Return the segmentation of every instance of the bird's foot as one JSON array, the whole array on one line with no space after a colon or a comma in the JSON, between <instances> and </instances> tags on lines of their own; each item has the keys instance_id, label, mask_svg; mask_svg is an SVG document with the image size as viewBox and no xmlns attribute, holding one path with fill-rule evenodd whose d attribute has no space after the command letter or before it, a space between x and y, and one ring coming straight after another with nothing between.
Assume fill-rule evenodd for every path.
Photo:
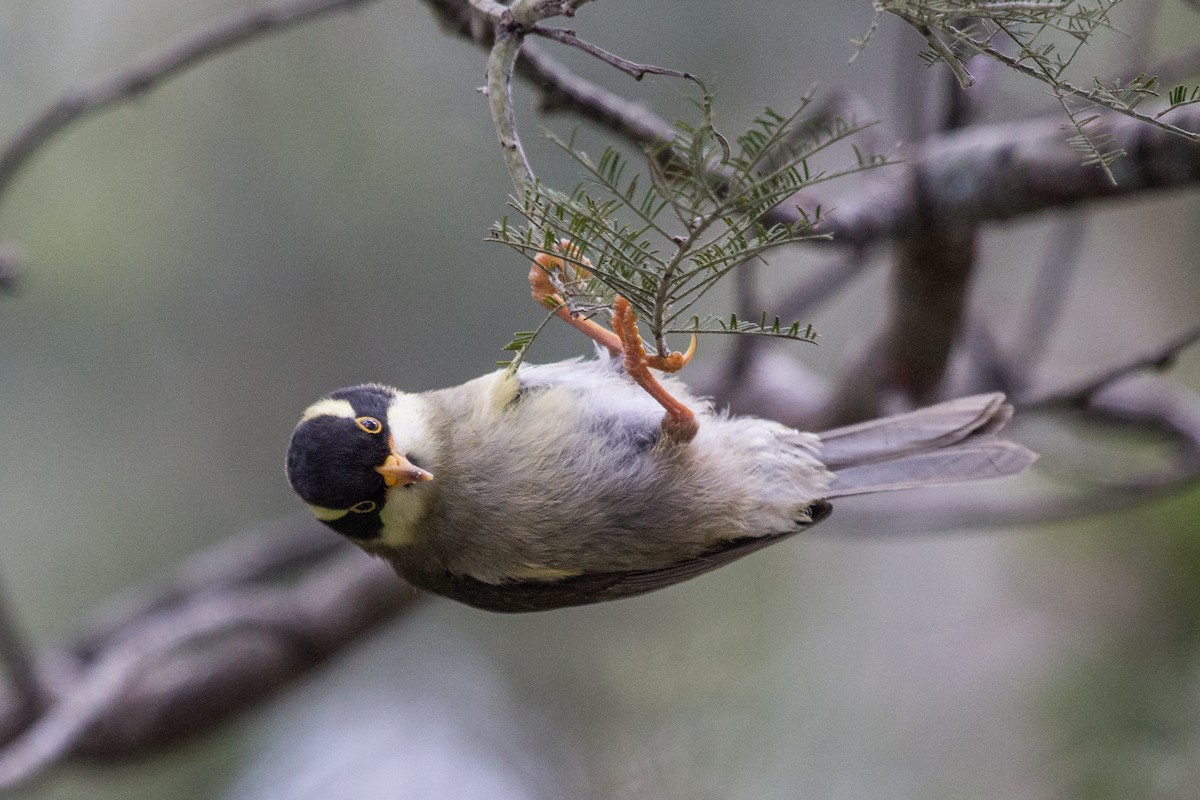
<instances>
[{"instance_id":1,"label":"bird's foot","mask_svg":"<svg viewBox=\"0 0 1200 800\"><path fill-rule=\"evenodd\" d=\"M677 372L689 363L696 351L696 339L694 335L687 351L648 355L639 333L635 314L626 298L617 295L613 305L613 331L579 314L572 313L551 279L551 275L560 275L562 284L590 276L591 263L569 240L563 239L555 248L560 255L541 253L534 257L529 276L532 297L536 302L553 310L554 314L605 348L615 357L621 357L627 374L666 410L661 426L664 435L671 440L686 443L694 438L699 428L694 412L671 395L649 370L654 369L669 373Z\"/></svg>"},{"instance_id":2,"label":"bird's foot","mask_svg":"<svg viewBox=\"0 0 1200 800\"><path fill-rule=\"evenodd\" d=\"M697 340L694 336L686 353L673 352L651 356L647 354L638 330L636 316L626 298L618 296L613 304L613 327L621 344L625 369L628 375L664 408L666 412L661 424L662 432L671 440L682 443L692 441L699 429L699 424L693 411L670 394L649 370L653 368L666 372L676 372L688 363L695 354Z\"/></svg>"},{"instance_id":3,"label":"bird's foot","mask_svg":"<svg viewBox=\"0 0 1200 800\"><path fill-rule=\"evenodd\" d=\"M564 285L575 276L585 279L591 274L588 270L592 262L579 254L579 250L568 240L563 239L557 248L562 253L562 257L543 252L535 256L529 275L532 297L537 303L553 310L557 316L605 348L615 357L623 353L622 343L616 334L582 315L572 313L551 281L551 274L558 273L562 275Z\"/></svg>"}]
</instances>

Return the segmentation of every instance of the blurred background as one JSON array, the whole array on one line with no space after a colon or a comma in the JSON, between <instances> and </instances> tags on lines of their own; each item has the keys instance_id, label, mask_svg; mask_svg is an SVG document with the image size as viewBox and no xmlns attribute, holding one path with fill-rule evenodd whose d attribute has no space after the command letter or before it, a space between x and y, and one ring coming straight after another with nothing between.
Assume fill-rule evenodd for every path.
<instances>
[{"instance_id":1,"label":"blurred background","mask_svg":"<svg viewBox=\"0 0 1200 800\"><path fill-rule=\"evenodd\" d=\"M1200 496L1197 491L1116 514L1038 527L925 536L915 511L868 532L836 513L814 537L790 542L680 587L631 601L513 618L432 601L304 681L292 694L164 755L118 767L66 766L23 795L30 798L411 797L756 798L1189 798L1200 778ZM164 573L189 553L298 508L282 476L283 449L300 410L323 393L347 383L381 380L415 391L457 383L491 369L512 333L541 321L528 293L526 262L483 238L512 190L481 95L485 52L442 33L424 5L385 1L268 38L218 57L138 101L73 127L29 166L0 206L0 239L27 259L17 294L0 298L0 579L29 633L42 644L67 638L106 596ZM786 111L810 85L858 94L881 122L874 134L890 145L903 139L912 99L932 94L945 77L916 58L922 45L890 18L852 67L850 39L867 31L870 3L662 3L598 3L582 10L570 27L627 58L697 72L717 91L717 123L736 133L767 104ZM1059 386L1154 347L1197 321L1200 202L1192 191L1088 208L1083 249L1041 379ZM0 135L8 136L65 90L117 72L218 18L255 5L240 0L43 0L0 7ZM976 300L1003 337L1029 300L1033 268L1053 252L1056 215L987 228ZM822 343L781 350L818 374L837 375L866 344L866 331L885 308L886 272L879 267L812 319ZM1151 17L1151 37L1105 36L1093 54L1096 65L1153 64L1200 38L1200 17L1184 3L1162 2ZM665 79L633 80L555 48L555 56L670 119L693 116L687 86ZM542 179L573 186L571 167L532 135L539 124L566 135L577 121L539 115L525 86L517 109ZM1004 120L1052 112L1042 88L1006 78L989 89L988 117ZM799 249L773 258L767 285L793 285L831 254ZM578 336L551 329L529 357L541 362L588 352ZM1181 357L1174 377L1200 389L1200 355ZM716 291L709 311L729 312L729 293ZM706 342L702 355L719 363L723 343Z\"/></svg>"}]
</instances>

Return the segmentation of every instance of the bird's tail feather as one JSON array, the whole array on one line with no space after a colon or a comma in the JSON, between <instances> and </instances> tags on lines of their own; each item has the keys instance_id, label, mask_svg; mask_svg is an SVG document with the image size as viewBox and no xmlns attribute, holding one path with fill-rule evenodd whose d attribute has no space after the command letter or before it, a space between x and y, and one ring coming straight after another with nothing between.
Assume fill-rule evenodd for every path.
<instances>
[{"instance_id":1,"label":"bird's tail feather","mask_svg":"<svg viewBox=\"0 0 1200 800\"><path fill-rule=\"evenodd\" d=\"M1002 394L993 393L957 399L915 411L831 430L820 434L823 461L837 473L827 496L833 497L910 488L1009 475L1022 471L1036 459L1036 454L1021 445L999 439L994 434L1011 419L1013 411Z\"/></svg>"}]
</instances>

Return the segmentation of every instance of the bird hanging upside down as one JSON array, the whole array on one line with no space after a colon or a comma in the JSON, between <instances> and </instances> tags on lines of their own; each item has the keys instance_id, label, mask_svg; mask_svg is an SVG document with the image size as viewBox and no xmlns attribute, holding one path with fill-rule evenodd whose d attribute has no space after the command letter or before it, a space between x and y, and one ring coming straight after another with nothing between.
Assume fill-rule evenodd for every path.
<instances>
[{"instance_id":1,"label":"bird hanging upside down","mask_svg":"<svg viewBox=\"0 0 1200 800\"><path fill-rule=\"evenodd\" d=\"M631 317L615 308L615 333L569 313L545 276L554 263L540 263L530 275L535 296L601 344L599 358L500 370L452 388L415 394L375 384L340 389L306 409L293 434L287 458L287 480L316 517L366 551L386 559L412 585L477 607L498 611L536 611L639 595L694 577L811 527L829 514L831 498L1002 476L1022 471L1037 457L1031 451L994 435L1013 414L1001 394L980 395L817 434L800 432L769 420L718 413L673 377L653 375L651 368L680 368L691 355L646 356Z\"/></svg>"}]
</instances>

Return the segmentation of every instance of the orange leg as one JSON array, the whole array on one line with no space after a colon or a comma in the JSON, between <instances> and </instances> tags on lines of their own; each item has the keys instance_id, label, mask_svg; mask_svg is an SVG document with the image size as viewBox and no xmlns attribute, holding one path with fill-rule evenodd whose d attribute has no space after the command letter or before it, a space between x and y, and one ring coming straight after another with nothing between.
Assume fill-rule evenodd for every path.
<instances>
[{"instance_id":1,"label":"orange leg","mask_svg":"<svg viewBox=\"0 0 1200 800\"><path fill-rule=\"evenodd\" d=\"M695 352L696 342L694 337L686 354L674 352L665 355L648 356L640 337L635 316L629 303L625 298L618 296L613 305L613 325L622 343L624 352L624 364L627 374L666 410L662 423L662 429L666 435L678 442L687 442L694 438L699 429L699 424L692 410L672 396L651 373L649 369L654 368L669 372L678 371L690 361Z\"/></svg>"},{"instance_id":2,"label":"orange leg","mask_svg":"<svg viewBox=\"0 0 1200 800\"><path fill-rule=\"evenodd\" d=\"M694 438L699 428L694 412L671 395L653 375L650 368L672 373L678 371L690 361L696 350L696 336L685 353L674 352L651 356L647 355L637 327L636 317L628 301L622 297L616 297L613 307L613 332L589 319L571 313L565 302L555 289L549 277L551 271L568 269L564 258L543 253L536 256L529 274L532 295L535 301L554 310L555 315L604 347L614 356L622 356L626 373L666 410L661 426L667 437L679 442L687 442ZM566 259L578 259L572 266L576 273L586 274L586 268L592 265L566 240L562 240L561 249Z\"/></svg>"},{"instance_id":3,"label":"orange leg","mask_svg":"<svg viewBox=\"0 0 1200 800\"><path fill-rule=\"evenodd\" d=\"M529 273L529 280L533 299L540 304L552 309L557 316L608 350L615 356L620 355L623 351L621 340L612 332L591 320L571 313L564 301L556 292L549 278L549 271L565 268L563 260L551 255L543 253L534 257L534 264ZM582 259L585 265L590 266L586 259Z\"/></svg>"}]
</instances>

